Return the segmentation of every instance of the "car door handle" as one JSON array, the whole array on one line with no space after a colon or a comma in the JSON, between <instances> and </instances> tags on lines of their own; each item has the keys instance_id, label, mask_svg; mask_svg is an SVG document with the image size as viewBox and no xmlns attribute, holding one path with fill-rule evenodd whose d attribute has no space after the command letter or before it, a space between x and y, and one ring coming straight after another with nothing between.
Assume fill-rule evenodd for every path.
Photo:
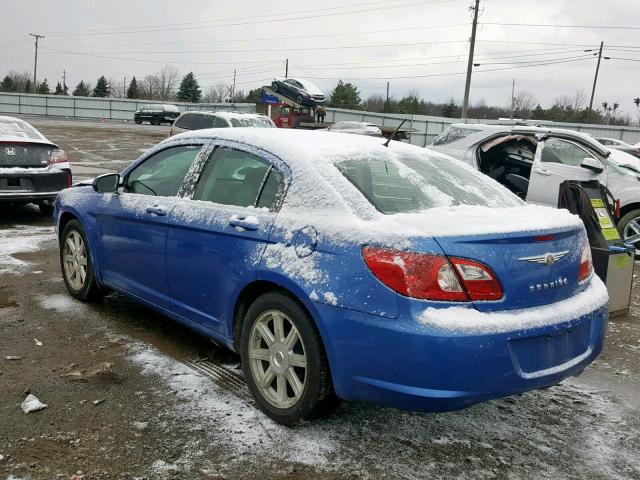
<instances>
[{"instance_id":1,"label":"car door handle","mask_svg":"<svg viewBox=\"0 0 640 480\"><path fill-rule=\"evenodd\" d=\"M257 218L253 216L232 215L229 219L228 223L237 229L241 229L254 231L259 228L259 223Z\"/></svg>"},{"instance_id":2,"label":"car door handle","mask_svg":"<svg viewBox=\"0 0 640 480\"><path fill-rule=\"evenodd\" d=\"M552 174L553 173L549 170L543 168L537 167L538 168L534 168L534 172L538 173L539 174L547 176L551 176Z\"/></svg>"},{"instance_id":3,"label":"car door handle","mask_svg":"<svg viewBox=\"0 0 640 480\"><path fill-rule=\"evenodd\" d=\"M165 216L167 213L166 207L157 205L155 206L151 206L146 208L146 212L150 214L153 214L159 216Z\"/></svg>"}]
</instances>

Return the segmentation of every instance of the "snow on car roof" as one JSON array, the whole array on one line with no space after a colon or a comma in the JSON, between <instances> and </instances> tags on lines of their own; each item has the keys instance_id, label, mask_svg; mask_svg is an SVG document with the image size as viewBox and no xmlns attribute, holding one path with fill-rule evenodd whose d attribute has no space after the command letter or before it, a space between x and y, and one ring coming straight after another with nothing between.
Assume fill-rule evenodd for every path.
<instances>
[{"instance_id":1,"label":"snow on car roof","mask_svg":"<svg viewBox=\"0 0 640 480\"><path fill-rule=\"evenodd\" d=\"M499 184L469 166L452 158L427 149L396 141L391 141L388 148L383 145L385 139L322 131L308 131L304 130L243 128L239 129L207 129L182 133L163 142L196 138L212 138L239 143L274 154L291 167L292 180L279 216L282 219L290 215L292 224L303 220L319 225L335 239L342 239L347 242L353 241L353 229L358 231L360 240L380 243L393 242L410 237L460 235L485 235L507 232L538 231L582 228L581 220L567 211L540 206L527 205L504 188L505 195L513 199L509 207L492 208L477 206L447 206L431 208L422 212L387 215L378 212L366 199L339 171L334 164L344 160L363 159L381 159L395 162L403 155L412 155L428 160L436 158L454 162L478 176L478 182L487 182L493 189Z\"/></svg>"},{"instance_id":2,"label":"snow on car roof","mask_svg":"<svg viewBox=\"0 0 640 480\"><path fill-rule=\"evenodd\" d=\"M232 118L269 118L264 115L256 113L243 112L223 111L189 111L184 113L195 114L199 114L215 116L231 119Z\"/></svg>"},{"instance_id":3,"label":"snow on car roof","mask_svg":"<svg viewBox=\"0 0 640 480\"><path fill-rule=\"evenodd\" d=\"M28 123L18 118L5 116L0 116L0 140L5 141L47 143L53 145L48 139Z\"/></svg>"}]
</instances>

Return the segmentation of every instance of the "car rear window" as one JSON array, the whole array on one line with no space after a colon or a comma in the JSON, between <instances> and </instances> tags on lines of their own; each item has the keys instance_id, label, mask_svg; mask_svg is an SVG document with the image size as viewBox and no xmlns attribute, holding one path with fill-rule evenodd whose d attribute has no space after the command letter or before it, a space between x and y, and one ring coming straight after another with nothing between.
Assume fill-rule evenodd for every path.
<instances>
[{"instance_id":1,"label":"car rear window","mask_svg":"<svg viewBox=\"0 0 640 480\"><path fill-rule=\"evenodd\" d=\"M456 127L450 127L437 137L434 140L432 144L435 145L444 145L449 144L467 137L468 136L478 132L478 130L466 128Z\"/></svg>"},{"instance_id":2,"label":"car rear window","mask_svg":"<svg viewBox=\"0 0 640 480\"><path fill-rule=\"evenodd\" d=\"M28 123L7 119L2 119L0 122L0 138L3 136L19 137L27 139L38 140L44 140L41 134L30 125Z\"/></svg>"},{"instance_id":3,"label":"car rear window","mask_svg":"<svg viewBox=\"0 0 640 480\"><path fill-rule=\"evenodd\" d=\"M254 118L248 117L250 118L230 118L230 121L233 127L247 127L268 128L272 128L275 126L267 119Z\"/></svg>"},{"instance_id":4,"label":"car rear window","mask_svg":"<svg viewBox=\"0 0 640 480\"><path fill-rule=\"evenodd\" d=\"M357 159L339 162L336 167L364 196L378 211L386 214L418 212L437 207L446 207L462 205L470 205L494 207L505 207L522 205L521 201L499 184L485 176L451 160L438 158L428 158L420 156L403 155L393 159Z\"/></svg>"}]
</instances>

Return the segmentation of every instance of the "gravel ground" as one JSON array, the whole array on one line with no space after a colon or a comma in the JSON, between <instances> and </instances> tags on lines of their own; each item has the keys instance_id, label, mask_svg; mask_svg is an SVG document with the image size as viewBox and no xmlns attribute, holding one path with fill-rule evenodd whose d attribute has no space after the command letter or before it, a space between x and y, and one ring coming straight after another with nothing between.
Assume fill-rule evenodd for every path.
<instances>
[{"instance_id":1,"label":"gravel ground","mask_svg":"<svg viewBox=\"0 0 640 480\"><path fill-rule=\"evenodd\" d=\"M60 275L55 234L50 219L40 216L36 207L0 207L0 479L234 479L239 478L336 479L340 478L579 479L640 479L640 289L635 287L630 315L612 319L603 355L581 375L549 389L482 404L463 411L436 415L410 413L361 403L344 403L332 417L292 430L275 424L255 409L242 379L237 357L212 345L208 340L114 293L97 305L81 304L67 295ZM168 128L49 120L30 121L69 152L77 180L110 171L117 171L167 135ZM24 415L19 405L30 392L48 405L47 409Z\"/></svg>"}]
</instances>

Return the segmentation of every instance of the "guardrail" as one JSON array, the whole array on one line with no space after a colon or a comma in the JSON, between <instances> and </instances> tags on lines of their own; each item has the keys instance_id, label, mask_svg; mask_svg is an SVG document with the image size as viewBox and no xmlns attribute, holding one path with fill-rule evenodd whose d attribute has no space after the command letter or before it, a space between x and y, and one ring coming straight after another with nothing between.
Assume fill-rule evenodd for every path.
<instances>
[{"instance_id":1,"label":"guardrail","mask_svg":"<svg viewBox=\"0 0 640 480\"><path fill-rule=\"evenodd\" d=\"M125 120L131 121L135 111L145 105L154 104L169 104L176 105L181 112L195 110L220 110L244 112L255 112L255 103L203 103L165 102L93 97L83 97L27 94L0 92L0 112L8 114L20 114L54 116L77 118L87 118Z\"/></svg>"},{"instance_id":2,"label":"guardrail","mask_svg":"<svg viewBox=\"0 0 640 480\"><path fill-rule=\"evenodd\" d=\"M325 122L330 123L344 121L370 122L379 126L388 126L397 127L403 119L407 119L403 127L415 130L410 135L410 143L424 147L429 144L452 123L461 123L460 119L422 115L378 113L330 108L326 108L326 114ZM611 126L590 124L566 123L547 121L536 121L536 124L552 127L578 131L590 134L596 137L605 137L619 139L631 144L640 143L640 128L636 127ZM504 122L496 120L475 120L468 120L469 123L481 123L496 124Z\"/></svg>"}]
</instances>

